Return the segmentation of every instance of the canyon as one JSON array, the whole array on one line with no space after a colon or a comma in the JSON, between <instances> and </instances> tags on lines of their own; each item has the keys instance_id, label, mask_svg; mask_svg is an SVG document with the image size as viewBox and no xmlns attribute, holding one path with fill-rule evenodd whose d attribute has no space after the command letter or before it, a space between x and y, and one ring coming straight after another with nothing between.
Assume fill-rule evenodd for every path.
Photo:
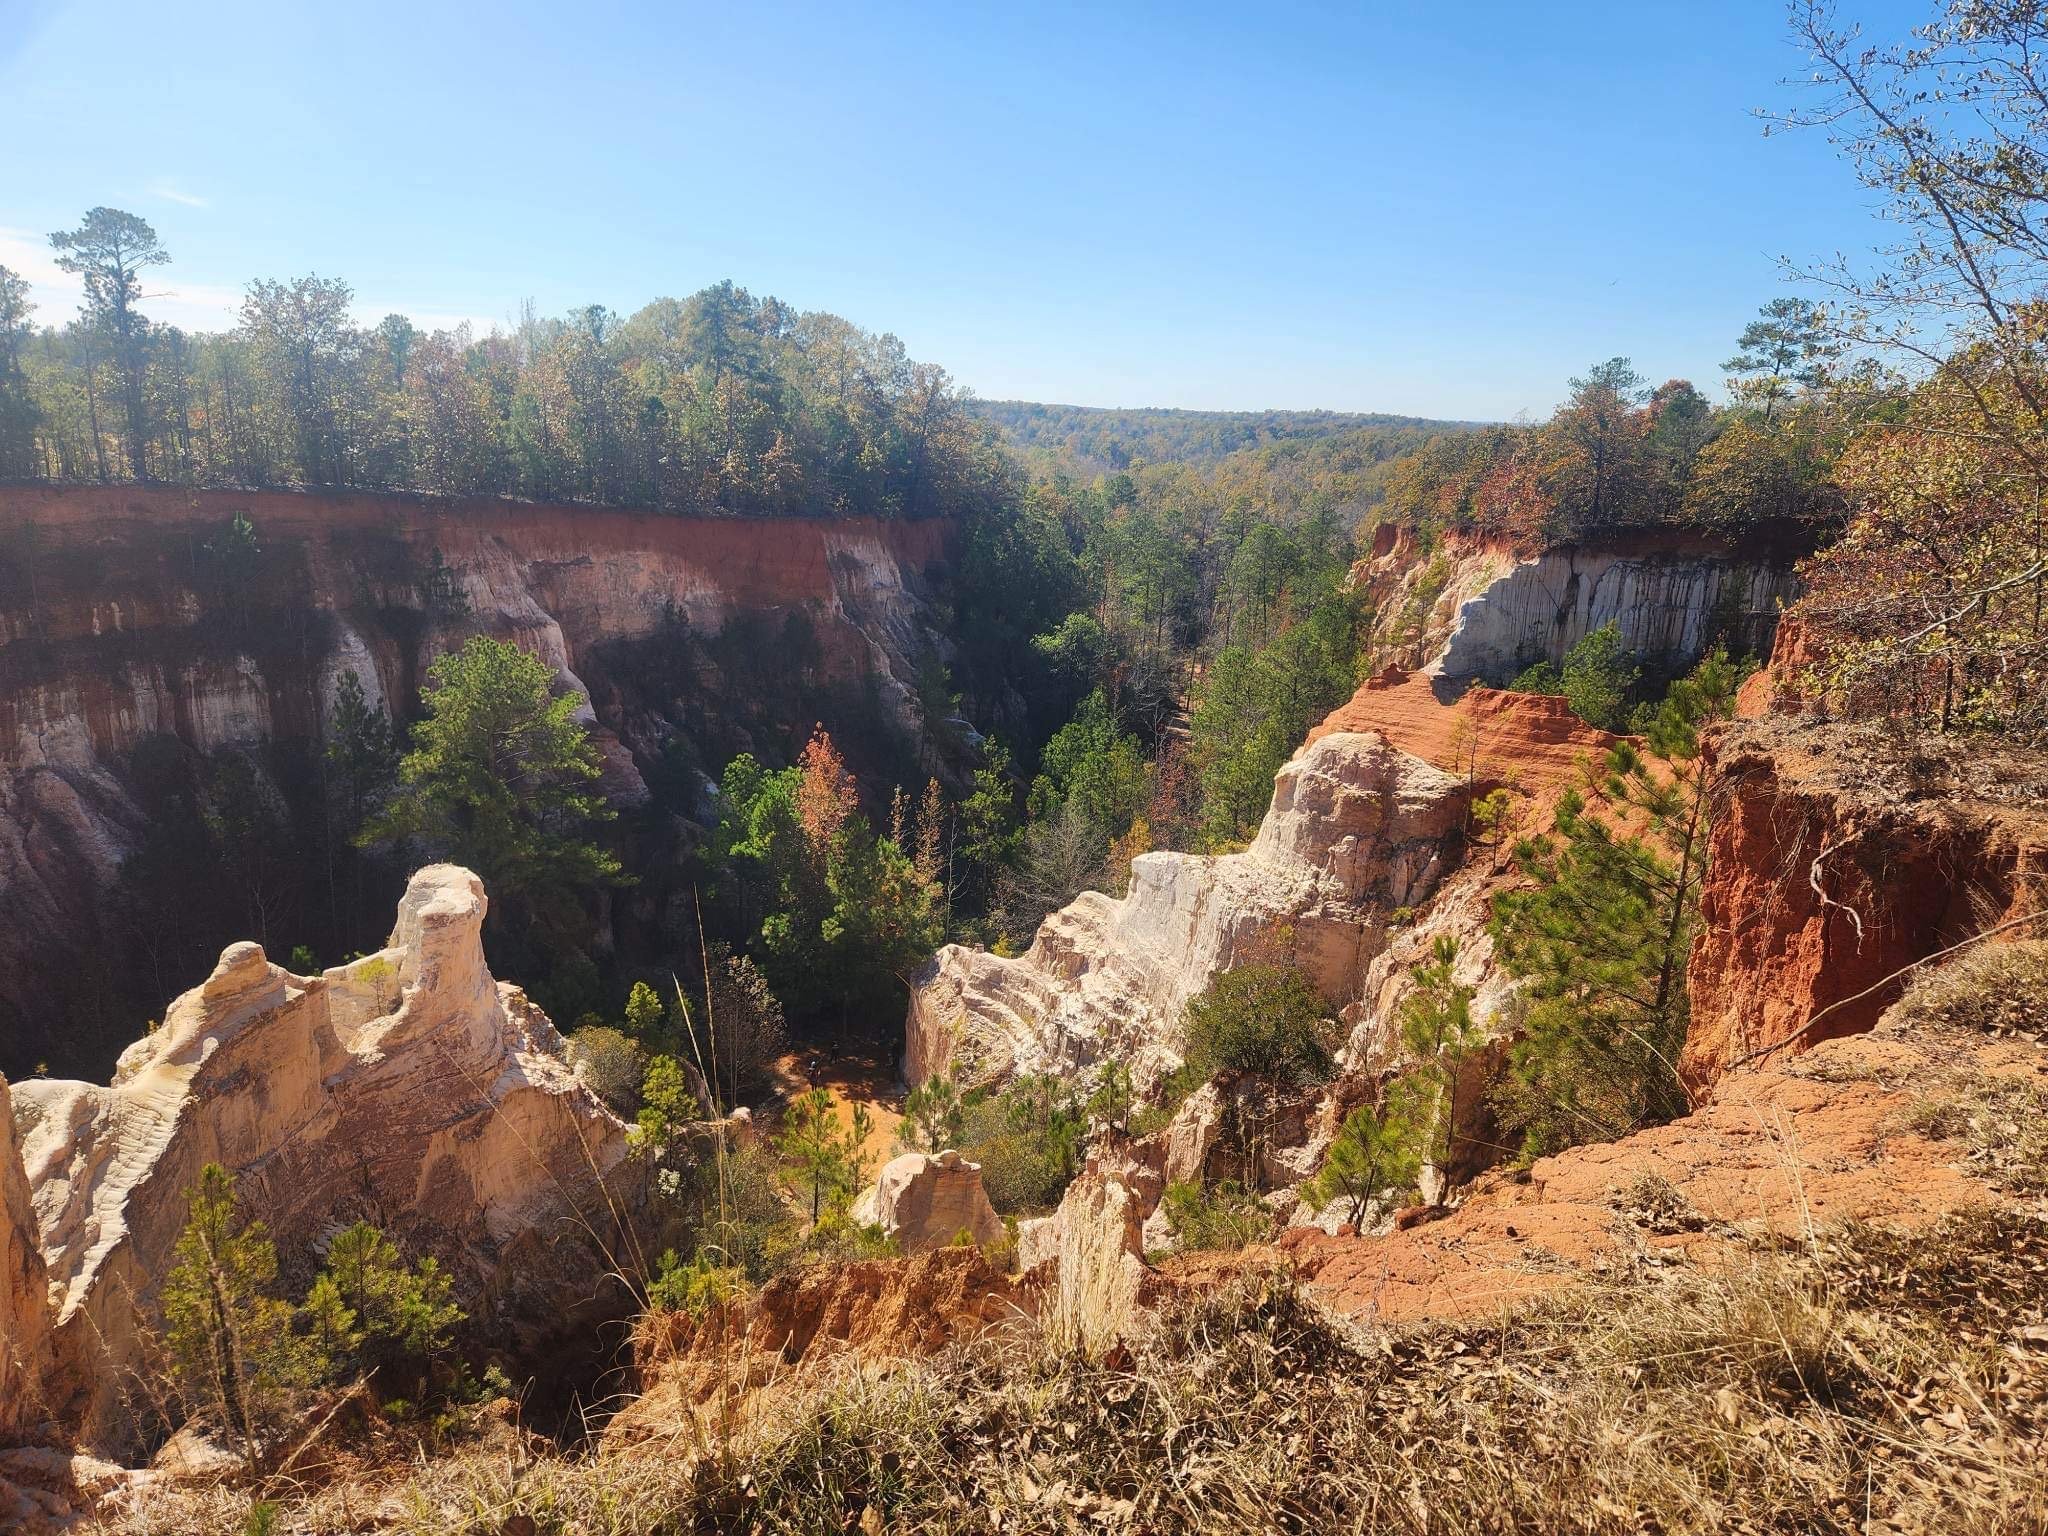
<instances>
[{"instance_id":1,"label":"canyon","mask_svg":"<svg viewBox=\"0 0 2048 1536\"><path fill-rule=\"evenodd\" d=\"M963 945L947 945L915 982L908 1010L903 1074L912 1085L943 1073L975 1086L1044 1070L1078 1077L1107 1057L1125 1062L1147 1086L1180 1064L1175 1038L1181 1008L1219 971L1250 959L1300 964L1355 1028L1350 1058L1362 1061L1397 1009L1409 970L1448 927L1463 946L1463 979L1481 981L1486 1016L1504 996L1484 932L1487 897L1502 872L1470 868L1466 811L1472 797L1506 787L1524 831L1544 826L1558 794L1619 738L1579 722L1563 699L1513 693L1478 682L1562 657L1588 633L1610 623L1644 664L1680 671L1713 644L1769 652L1782 606L1798 593L1784 553L1765 540L1751 553L1712 537L1645 534L1623 547L1519 554L1502 544L1449 537L1425 550L1407 530L1384 526L1351 577L1375 601L1374 653L1395 659L1311 732L1302 753L1280 771L1271 808L1246 852L1219 857L1151 852L1134 860L1122 898L1089 891L1047 918L1023 955L1009 959Z\"/></svg>"},{"instance_id":2,"label":"canyon","mask_svg":"<svg viewBox=\"0 0 2048 1536\"><path fill-rule=\"evenodd\" d=\"M1926 1023L1898 1003L1919 968L1984 934L2026 936L2048 890L2048 791L2034 755L1925 744L1901 758L1874 728L1831 724L1791 711L1796 632L1706 751L1716 795L1684 1068L1691 1113L1619 1140L1503 1168L1483 1092L1514 1035L1518 985L1492 952L1491 900L1520 881L1505 843L1549 826L1559 801L1620 738L1578 722L1562 700L1504 691L1480 679L1614 620L1628 642L1676 667L1733 623L1761 636L1791 586L1781 569L1662 549L1643 562L1453 548L1450 576L1424 605L1395 540L1357 573L1381 591L1385 665L1306 735L1241 853L1139 855L1123 897L1090 891L1048 918L1022 956L947 945L914 980L904 1022L903 1078L992 1087L1037 1072L1085 1082L1107 1060L1156 1088L1181 1064L1181 1010L1223 968L1284 959L1308 972L1342 1028L1334 1082L1273 1097L1227 1075L1197 1089L1150 1135L1100 1130L1056 1210L1009 1230L957 1150L896 1157L856 1205L906 1256L802 1266L705 1313L645 1313L630 1333L627 1401L602 1434L603 1454L639 1455L691 1433L739 1434L847 1373L1028 1337L1111 1362L1160 1310L1240 1273L1281 1265L1326 1306L1374 1324L1484 1317L1586 1278L1670 1264L1721 1265L1758 1234L1800 1236L1845 1219L1910 1230L2005 1198L2000 1180L1919 1113L1928 1096L2044 1077L2038 1043ZM153 1476L120 1471L152 1437L148 1321L200 1166L220 1161L265 1216L287 1285L302 1286L340 1224L371 1219L449 1269L479 1354L568 1373L636 1309L623 1277L647 1272L649 1162L631 1156L628 1129L570 1066L550 1018L484 961L485 890L468 870L436 864L410 876L387 940L367 955L306 975L239 941L95 1082L37 1075L0 1088L0 1440L42 1444L0 1454L0 1517L64 1511ZM630 806L675 719L634 708L606 648L677 624L705 634L802 615L821 667L919 729L916 668L936 643L924 611L946 530L800 525L772 545L747 528L615 515L340 502L339 533L254 497L242 510L307 590L301 650L289 656L210 618L198 541L216 537L224 502L195 498L182 515L126 492L44 519L33 562L10 565L5 649L10 893L35 922L56 922L88 897L55 879L78 839L98 842L107 883L143 831L128 774L150 736L213 752L312 736L342 672L389 700L462 633L505 632L538 651L588 704L615 801ZM1461 1085L1453 1205L1373 1213L1363 1229L1300 1198L1342 1118L1401 1066L1399 1011L1443 938L1492 1042ZM1241 1254L1171 1256L1170 1184L1236 1180L1266 1202L1278 1236ZM373 524L422 569L401 623L360 591ZM98 546L119 599L66 607L67 562ZM1471 822L1473 799L1500 789L1510 812L1488 836ZM1228 1128L1255 1110L1269 1134L1248 1156Z\"/></svg>"},{"instance_id":3,"label":"canyon","mask_svg":"<svg viewBox=\"0 0 2048 1536\"><path fill-rule=\"evenodd\" d=\"M647 803L649 775L666 775L670 801L699 817L727 757L750 748L787 762L818 719L855 753L899 757L926 738L918 670L943 644L926 623L930 574L944 569L954 531L948 522L709 520L601 509L371 495L20 486L0 488L0 902L11 918L0 938L0 1071L102 1070L202 958L291 914L333 954L363 946L332 874L252 872L246 893L185 890L175 848L155 846L167 823L203 813L194 779L225 754L241 765L264 817L311 847L321 840L321 741L341 677L354 676L366 701L407 719L432 659L481 632L535 652L577 696L604 758L606 794L623 809ZM395 889L367 894L362 924ZM660 889L635 898L655 923Z\"/></svg>"}]
</instances>

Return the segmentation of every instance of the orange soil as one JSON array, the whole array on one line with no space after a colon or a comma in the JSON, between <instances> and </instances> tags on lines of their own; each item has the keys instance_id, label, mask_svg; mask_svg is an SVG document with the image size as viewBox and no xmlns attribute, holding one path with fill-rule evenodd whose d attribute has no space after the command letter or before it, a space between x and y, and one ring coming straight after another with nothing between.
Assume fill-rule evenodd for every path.
<instances>
[{"instance_id":1,"label":"orange soil","mask_svg":"<svg viewBox=\"0 0 2048 1536\"><path fill-rule=\"evenodd\" d=\"M1633 1249L1676 1250L1706 1262L1732 1251L1735 1226L1796 1237L1853 1218L1909 1229L1995 1196L1988 1186L1956 1164L1957 1149L1905 1128L1906 1113L1939 1073L1959 1069L2026 1076L2048 1084L2048 1053L2019 1042L1904 1036L1887 1031L1828 1042L1794 1063L1730 1075L1706 1107L1669 1125L1537 1161L1523 1184L1497 1174L1442 1220L1375 1237L1330 1237L1309 1228L1288 1233L1280 1241L1326 1301L1344 1311L1384 1322L1483 1315L1625 1260ZM1648 1233L1625 1212L1631 1186L1647 1175L1667 1180L1697 1216L1696 1230Z\"/></svg>"},{"instance_id":2,"label":"orange soil","mask_svg":"<svg viewBox=\"0 0 2048 1536\"><path fill-rule=\"evenodd\" d=\"M820 1047L806 1047L788 1053L776 1062L774 1071L785 1097L821 1086L832 1096L835 1117L842 1130L851 1128L855 1104L866 1106L872 1127L861 1148L866 1174L870 1181L896 1152L899 1129L904 1118L901 1111L902 1095L895 1063L870 1054L832 1054Z\"/></svg>"},{"instance_id":3,"label":"orange soil","mask_svg":"<svg viewBox=\"0 0 2048 1536\"><path fill-rule=\"evenodd\" d=\"M1603 754L1622 738L1586 725L1572 713L1564 699L1449 683L1424 673L1410 674L1391 668L1368 682L1310 732L1309 743L1336 731L1378 731L1398 748L1450 773L1471 774L1480 790L1503 784L1543 804L1553 804L1559 793L1583 780L1582 764Z\"/></svg>"}]
</instances>

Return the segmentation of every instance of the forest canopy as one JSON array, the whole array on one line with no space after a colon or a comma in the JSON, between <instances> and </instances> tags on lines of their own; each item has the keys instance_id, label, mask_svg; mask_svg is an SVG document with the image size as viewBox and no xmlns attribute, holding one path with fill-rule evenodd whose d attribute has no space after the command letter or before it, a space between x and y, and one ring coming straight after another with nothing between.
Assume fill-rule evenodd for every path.
<instances>
[{"instance_id":1,"label":"forest canopy","mask_svg":"<svg viewBox=\"0 0 2048 1536\"><path fill-rule=\"evenodd\" d=\"M24 280L0 267L0 478L257 488L306 486L634 505L707 515L921 517L962 512L1004 494L1005 461L943 368L910 359L900 341L721 282L683 299L659 298L627 316L593 304L556 318L527 312L510 331L423 330L401 314L359 324L349 283L320 276L250 283L234 330L198 335L147 318L142 273L172 259L146 221L117 209L93 208L77 228L51 236L60 264L85 283L83 313L62 327L37 327Z\"/></svg>"}]
</instances>

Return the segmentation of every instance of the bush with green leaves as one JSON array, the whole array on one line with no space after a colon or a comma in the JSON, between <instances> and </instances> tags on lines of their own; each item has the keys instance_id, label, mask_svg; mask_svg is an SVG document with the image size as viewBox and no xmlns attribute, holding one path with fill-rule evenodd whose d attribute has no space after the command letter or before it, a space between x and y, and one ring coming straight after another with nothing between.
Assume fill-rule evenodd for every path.
<instances>
[{"instance_id":1,"label":"bush with green leaves","mask_svg":"<svg viewBox=\"0 0 2048 1536\"><path fill-rule=\"evenodd\" d=\"M702 1252L684 1262L671 1249L660 1255L655 1278L648 1285L648 1306L655 1311L686 1313L700 1318L714 1306L742 1296L747 1290L747 1274L743 1267L718 1262L711 1254Z\"/></svg>"},{"instance_id":2,"label":"bush with green leaves","mask_svg":"<svg viewBox=\"0 0 2048 1536\"><path fill-rule=\"evenodd\" d=\"M739 1270L751 1282L761 1282L785 1266L799 1249L803 1232L793 1216L776 1148L760 1141L739 1145L729 1143L696 1160L678 1179L677 1198L687 1229L679 1245L688 1262Z\"/></svg>"},{"instance_id":3,"label":"bush with green leaves","mask_svg":"<svg viewBox=\"0 0 2048 1536\"><path fill-rule=\"evenodd\" d=\"M1091 1123L1109 1126L1124 1134L1129 1134L1132 1114L1136 1101L1135 1083L1128 1065L1120 1061L1110 1060L1100 1064L1092 1080L1084 1109Z\"/></svg>"},{"instance_id":4,"label":"bush with green leaves","mask_svg":"<svg viewBox=\"0 0 2048 1536\"><path fill-rule=\"evenodd\" d=\"M412 730L412 745L398 766L401 789L359 835L366 842L394 840L417 845L475 870L491 895L491 928L549 941L542 948L563 948L588 931L587 899L592 888L624 881L620 862L592 839L594 828L615 816L597 786L600 769L597 750L576 714L583 701L578 694L555 691L555 674L543 661L516 646L480 635L434 661L422 700L426 713Z\"/></svg>"},{"instance_id":5,"label":"bush with green leaves","mask_svg":"<svg viewBox=\"0 0 2048 1536\"><path fill-rule=\"evenodd\" d=\"M1508 685L1513 691L1565 697L1576 715L1589 724L1610 731L1627 730L1629 723L1628 701L1640 681L1640 668L1634 663L1617 626L1613 622L1587 634L1566 653L1562 666L1544 660L1529 668Z\"/></svg>"},{"instance_id":6,"label":"bush with green leaves","mask_svg":"<svg viewBox=\"0 0 2048 1536\"><path fill-rule=\"evenodd\" d=\"M584 1024L567 1037L567 1060L593 1091L621 1116L636 1116L641 1106L641 1086L646 1073L646 1058L638 1042L620 1030L603 1024Z\"/></svg>"},{"instance_id":7,"label":"bush with green leaves","mask_svg":"<svg viewBox=\"0 0 2048 1536\"><path fill-rule=\"evenodd\" d=\"M664 1043L669 1013L659 993L645 981L635 981L631 987L624 1011L625 1032L635 1041L647 1046Z\"/></svg>"},{"instance_id":8,"label":"bush with green leaves","mask_svg":"<svg viewBox=\"0 0 2048 1536\"><path fill-rule=\"evenodd\" d=\"M1168 1185L1161 1200L1174 1236L1176 1248L1183 1251L1236 1250L1269 1237L1273 1228L1272 1214L1256 1196L1234 1182L1222 1182L1206 1188L1192 1181Z\"/></svg>"},{"instance_id":9,"label":"bush with green leaves","mask_svg":"<svg viewBox=\"0 0 2048 1536\"><path fill-rule=\"evenodd\" d=\"M1225 1070L1240 1072L1281 1085L1307 1085L1327 1080L1334 1069L1335 1030L1322 995L1305 973L1292 965L1246 964L1219 973L1202 993L1188 1002L1184 1016L1184 1058L1198 1082Z\"/></svg>"},{"instance_id":10,"label":"bush with green leaves","mask_svg":"<svg viewBox=\"0 0 2048 1536\"><path fill-rule=\"evenodd\" d=\"M1051 1074L1018 1078L997 1094L970 1095L966 1109L963 1153L981 1166L984 1188L994 1208L1006 1214L1045 1211L1056 1205L1080 1167L1088 1123L1087 1109L1074 1088Z\"/></svg>"}]
</instances>

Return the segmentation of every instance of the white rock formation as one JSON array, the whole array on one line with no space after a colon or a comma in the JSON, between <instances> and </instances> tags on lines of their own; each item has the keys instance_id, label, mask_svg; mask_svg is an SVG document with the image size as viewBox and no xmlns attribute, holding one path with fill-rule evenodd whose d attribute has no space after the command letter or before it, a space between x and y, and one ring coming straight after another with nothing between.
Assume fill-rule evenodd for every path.
<instances>
[{"instance_id":1,"label":"white rock formation","mask_svg":"<svg viewBox=\"0 0 2048 1536\"><path fill-rule=\"evenodd\" d=\"M146 1320L186 1214L185 1194L208 1161L233 1170L244 1207L271 1227L287 1278L311 1269L316 1238L355 1219L369 1219L439 1259L456 1277L458 1299L501 1340L545 1332L594 1297L622 1216L626 1128L561 1060L561 1037L518 988L492 980L480 944L486 897L475 874L440 864L412 877L387 948L317 977L298 977L268 962L257 944L231 945L205 983L175 1001L160 1028L125 1051L110 1087L46 1080L16 1086L34 1121L22 1145L54 1306L54 1406L87 1445L118 1445L130 1428L123 1406Z\"/></svg>"},{"instance_id":2,"label":"white rock formation","mask_svg":"<svg viewBox=\"0 0 2048 1536\"><path fill-rule=\"evenodd\" d=\"M944 948L916 981L908 1011L904 1073L913 1085L942 1072L969 1086L1028 1072L1079 1073L1106 1058L1126 1062L1143 1088L1179 1064L1181 1009L1216 973L1237 963L1287 960L1301 966L1333 1000L1348 1000L1363 968L1383 942L1386 913L1421 901L1435 885L1462 819L1462 782L1392 747L1378 733L1337 733L1322 737L1279 771L1269 814L1246 852L1218 857L1152 852L1134 860L1129 895L1119 900L1091 891L1046 919L1025 955L1012 960L956 945Z\"/></svg>"},{"instance_id":3,"label":"white rock formation","mask_svg":"<svg viewBox=\"0 0 2048 1536\"><path fill-rule=\"evenodd\" d=\"M914 1152L897 1157L884 1167L875 1186L864 1193L852 1212L858 1221L879 1226L906 1256L952 1245L963 1232L979 1247L994 1243L1003 1236L1003 1223L989 1201L982 1183L980 1165L966 1160L957 1151L947 1150L935 1156Z\"/></svg>"},{"instance_id":4,"label":"white rock formation","mask_svg":"<svg viewBox=\"0 0 2048 1536\"><path fill-rule=\"evenodd\" d=\"M8 1084L0 1078L0 1444L36 1427L43 1414L42 1383L49 1367L49 1321L47 1276L38 1238L38 1230L20 1157Z\"/></svg>"},{"instance_id":5,"label":"white rock formation","mask_svg":"<svg viewBox=\"0 0 2048 1536\"><path fill-rule=\"evenodd\" d=\"M1630 651L1684 666L1704 653L1718 627L1731 631L1730 645L1767 651L1779 608L1798 594L1798 580L1782 564L1694 553L1629 554L1561 548L1511 566L1461 603L1445 646L1433 669L1450 678L1486 677L1503 681L1538 660L1556 661L1588 634L1612 622Z\"/></svg>"}]
</instances>

